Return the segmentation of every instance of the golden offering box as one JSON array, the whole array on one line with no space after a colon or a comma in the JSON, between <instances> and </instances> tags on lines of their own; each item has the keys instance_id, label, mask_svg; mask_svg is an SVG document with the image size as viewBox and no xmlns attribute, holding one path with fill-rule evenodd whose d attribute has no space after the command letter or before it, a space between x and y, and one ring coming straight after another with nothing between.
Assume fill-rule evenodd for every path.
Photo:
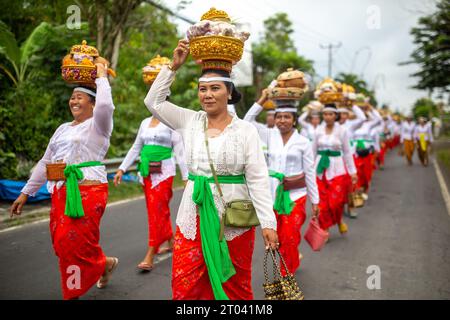
<instances>
[{"instance_id":1,"label":"golden offering box","mask_svg":"<svg viewBox=\"0 0 450 320\"><path fill-rule=\"evenodd\" d=\"M282 88L295 87L307 90L307 84L304 78L304 73L298 70L294 70L293 68L288 68L286 72L281 73L277 78L277 85Z\"/></svg>"},{"instance_id":2,"label":"golden offering box","mask_svg":"<svg viewBox=\"0 0 450 320\"><path fill-rule=\"evenodd\" d=\"M281 88L283 87L275 87L270 89L269 88L268 95L269 99L276 100L297 100L301 99L305 92L305 90L301 88L293 87Z\"/></svg>"},{"instance_id":3,"label":"golden offering box","mask_svg":"<svg viewBox=\"0 0 450 320\"><path fill-rule=\"evenodd\" d=\"M165 65L169 65L171 61L170 60L170 59L166 57L162 57L158 54L157 56L149 61L146 67L151 67L155 69L151 70L145 70L145 66L143 69L142 75L144 83L148 85L152 85L160 71L162 66Z\"/></svg>"},{"instance_id":4,"label":"golden offering box","mask_svg":"<svg viewBox=\"0 0 450 320\"><path fill-rule=\"evenodd\" d=\"M73 45L69 54L64 57L62 61L61 74L64 81L70 84L78 84L95 87L95 80L97 77L97 68L95 63L107 63L107 60L99 56L98 50L95 47L87 45L86 40L83 40L81 45ZM116 75L112 69L108 69L108 74L109 74L115 77Z\"/></svg>"}]
</instances>

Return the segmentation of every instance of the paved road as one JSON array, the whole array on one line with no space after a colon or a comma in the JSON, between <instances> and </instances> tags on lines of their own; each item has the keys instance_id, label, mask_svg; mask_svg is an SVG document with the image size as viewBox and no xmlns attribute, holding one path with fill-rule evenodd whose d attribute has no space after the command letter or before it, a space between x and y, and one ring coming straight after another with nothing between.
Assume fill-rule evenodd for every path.
<instances>
[{"instance_id":1,"label":"paved road","mask_svg":"<svg viewBox=\"0 0 450 320\"><path fill-rule=\"evenodd\" d=\"M450 217L446 211L433 166L423 168L417 164L408 168L401 159L392 152L387 157L386 170L376 172L368 203L359 213L358 219L348 220L349 234L342 238L336 229L332 230L330 243L319 253L312 252L306 243L302 241L301 248L304 258L301 268L296 274L307 299L450 299ZM108 207L101 225L101 243L106 253L120 257L120 264L108 288L101 291L94 287L83 299L170 299L171 254L160 257L155 270L147 274L138 273L135 268L146 250L147 232L144 200ZM61 299L59 276L56 258L53 253L48 230L48 224L44 222L0 234L0 299ZM253 284L255 298L262 299L263 272L262 268L263 246L258 232L256 249L254 253ZM367 269L371 265L379 266L381 273L381 290L368 290L366 283L368 278ZM173 218L180 199L180 192L176 192L172 202Z\"/></svg>"}]
</instances>

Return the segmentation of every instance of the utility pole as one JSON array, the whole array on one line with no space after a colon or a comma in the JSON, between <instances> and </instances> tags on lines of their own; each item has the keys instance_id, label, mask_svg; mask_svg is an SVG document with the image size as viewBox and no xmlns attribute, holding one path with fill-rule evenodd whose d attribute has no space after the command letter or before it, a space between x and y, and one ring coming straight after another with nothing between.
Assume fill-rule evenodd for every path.
<instances>
[{"instance_id":1,"label":"utility pole","mask_svg":"<svg viewBox=\"0 0 450 320\"><path fill-rule=\"evenodd\" d=\"M341 47L342 43L340 41L338 44L334 45L330 43L328 45L324 45L320 44L320 48L323 49L328 49L328 76L331 77L332 77L332 69L333 53L332 49L337 49Z\"/></svg>"}]
</instances>

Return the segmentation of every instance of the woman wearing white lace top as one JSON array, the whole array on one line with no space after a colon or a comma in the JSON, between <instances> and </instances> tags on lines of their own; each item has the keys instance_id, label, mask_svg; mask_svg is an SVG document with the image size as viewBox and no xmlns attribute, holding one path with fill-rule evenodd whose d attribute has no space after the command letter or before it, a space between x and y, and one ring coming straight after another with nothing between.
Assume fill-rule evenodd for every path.
<instances>
[{"instance_id":1,"label":"woman wearing white lace top","mask_svg":"<svg viewBox=\"0 0 450 320\"><path fill-rule=\"evenodd\" d=\"M306 200L308 194L314 216L318 214L319 197L314 166L314 158L311 141L299 134L295 127L297 122L297 107L287 103L279 104L275 110L275 128L268 128L262 124L256 122L256 118L263 109L263 106L267 99L267 91L264 90L259 100L249 110L243 119L255 125L261 139L268 147L268 165L270 169L272 198L274 202L274 208L277 214L278 228L281 255L283 256L290 273L294 274L300 265L301 256L298 251L301 240L301 228L306 219ZM282 266L282 272L286 272Z\"/></svg>"},{"instance_id":2,"label":"woman wearing white lace top","mask_svg":"<svg viewBox=\"0 0 450 320\"><path fill-rule=\"evenodd\" d=\"M376 110L371 107L367 107L366 114L367 119L364 122L361 127L354 132L353 135L352 145L356 152L355 161L358 173L358 182L356 187L362 194L364 200L368 200L368 194L373 173L374 157L374 152L377 147L377 140L374 134L373 129L382 123L382 118L377 110ZM378 130L375 134L378 135Z\"/></svg>"},{"instance_id":3,"label":"woman wearing white lace top","mask_svg":"<svg viewBox=\"0 0 450 320\"><path fill-rule=\"evenodd\" d=\"M343 221L343 210L347 194L346 177L346 173L350 174L353 185L357 180L356 170L350 146L347 130L337 122L338 111L334 104L327 104L322 111L325 124L318 129L313 146L313 150L316 157L316 169L320 200L320 206L319 223L323 229L327 229L336 224L339 226L340 234L347 233L347 226Z\"/></svg>"},{"instance_id":4,"label":"woman wearing white lace top","mask_svg":"<svg viewBox=\"0 0 450 320\"><path fill-rule=\"evenodd\" d=\"M320 108L322 108L322 104L317 101L312 101L305 107L310 110L304 112L298 119L301 126L301 130L300 134L306 137L309 141L313 142L317 131L322 121L320 114Z\"/></svg>"},{"instance_id":5,"label":"woman wearing white lace top","mask_svg":"<svg viewBox=\"0 0 450 320\"><path fill-rule=\"evenodd\" d=\"M166 126L154 117L150 117L143 120L140 126L135 142L127 154L119 168L114 178L114 182L116 186L120 183L124 174L140 155L140 161L138 173L145 193L148 219L148 247L147 252L143 260L137 267L143 271L151 271L153 268L153 259L155 253L163 253L172 249L173 245L173 233L170 215L170 208L169 204L172 197L172 192L173 178L176 174L176 160L179 165L183 181L187 181L188 173L187 167L184 159L185 155L183 143L180 134ZM160 250L160 246L167 241L169 247Z\"/></svg>"},{"instance_id":6,"label":"woman wearing white lace top","mask_svg":"<svg viewBox=\"0 0 450 320\"><path fill-rule=\"evenodd\" d=\"M419 117L418 123L415 127L414 132L414 139L416 140L417 144L418 156L423 166L427 166L429 161L428 156L428 150L433 141L433 137L431 127L431 122L426 122L426 119L423 117Z\"/></svg>"},{"instance_id":7,"label":"woman wearing white lace top","mask_svg":"<svg viewBox=\"0 0 450 320\"><path fill-rule=\"evenodd\" d=\"M251 274L251 263L254 244L255 228L232 228L225 225L222 238L221 225L221 218L225 210L223 201L227 203L233 200L251 199L261 226L265 245L272 248L278 247L277 226L276 218L272 209L267 168L257 131L253 125L227 113L227 103L236 103L240 97L232 84L228 73L220 70L204 70L202 76L199 80L198 95L203 111L198 112L179 107L165 100L169 89L174 79L176 70L182 66L189 53L187 40L181 40L174 51L173 62L169 67L163 67L152 86L145 100L146 105L152 114L162 122L181 133L185 143L187 164L189 171L189 181L183 194L176 221L177 227L173 252L172 283L173 299L252 299ZM213 170L216 172L220 188L216 187ZM223 193L223 199L219 193Z\"/></svg>"},{"instance_id":8,"label":"woman wearing white lace top","mask_svg":"<svg viewBox=\"0 0 450 320\"><path fill-rule=\"evenodd\" d=\"M364 112L356 105L352 105L352 110L354 115L354 119L350 119L350 109L344 106L338 108L339 118L339 124L347 130L348 137L352 146L352 138L355 131L360 128L366 119ZM352 218L356 218L357 214L355 210L351 206L349 201L354 191L354 186L351 179L351 177L347 172L346 176L347 186L347 195L345 196L348 216ZM355 148L351 148L352 153L354 160L356 152Z\"/></svg>"},{"instance_id":9,"label":"woman wearing white lace top","mask_svg":"<svg viewBox=\"0 0 450 320\"><path fill-rule=\"evenodd\" d=\"M114 107L111 94L111 88L106 77L106 65L97 64L97 93L86 87L76 87L68 103L74 119L72 122L61 124L53 135L43 157L38 163L21 194L11 207L11 214L20 214L23 206L29 196L33 196L48 179L47 187L52 196L52 205L50 213L50 231L54 250L58 257L63 295L64 299L75 299L86 293L97 281L97 287L104 289L119 260L114 257L106 257L99 244L100 232L100 220L105 210L108 193L106 170L102 162L108 149L113 126L113 115ZM79 281L73 281L74 274L79 277ZM66 166L58 170L59 165Z\"/></svg>"}]
</instances>

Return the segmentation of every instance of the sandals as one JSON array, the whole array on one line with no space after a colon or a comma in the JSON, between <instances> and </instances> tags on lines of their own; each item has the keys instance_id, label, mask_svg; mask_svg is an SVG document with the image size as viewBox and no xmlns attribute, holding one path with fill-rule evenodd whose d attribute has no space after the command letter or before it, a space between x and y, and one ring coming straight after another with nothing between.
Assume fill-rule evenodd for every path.
<instances>
[{"instance_id":1,"label":"sandals","mask_svg":"<svg viewBox=\"0 0 450 320\"><path fill-rule=\"evenodd\" d=\"M150 263L144 262L142 262L136 267L142 271L146 272L150 272L153 268L153 265L148 264Z\"/></svg>"},{"instance_id":2,"label":"sandals","mask_svg":"<svg viewBox=\"0 0 450 320\"><path fill-rule=\"evenodd\" d=\"M119 261L118 258L114 257L113 258L113 264L109 270L97 281L97 288L102 289L106 287L109 281L112 274L117 267Z\"/></svg>"}]
</instances>

